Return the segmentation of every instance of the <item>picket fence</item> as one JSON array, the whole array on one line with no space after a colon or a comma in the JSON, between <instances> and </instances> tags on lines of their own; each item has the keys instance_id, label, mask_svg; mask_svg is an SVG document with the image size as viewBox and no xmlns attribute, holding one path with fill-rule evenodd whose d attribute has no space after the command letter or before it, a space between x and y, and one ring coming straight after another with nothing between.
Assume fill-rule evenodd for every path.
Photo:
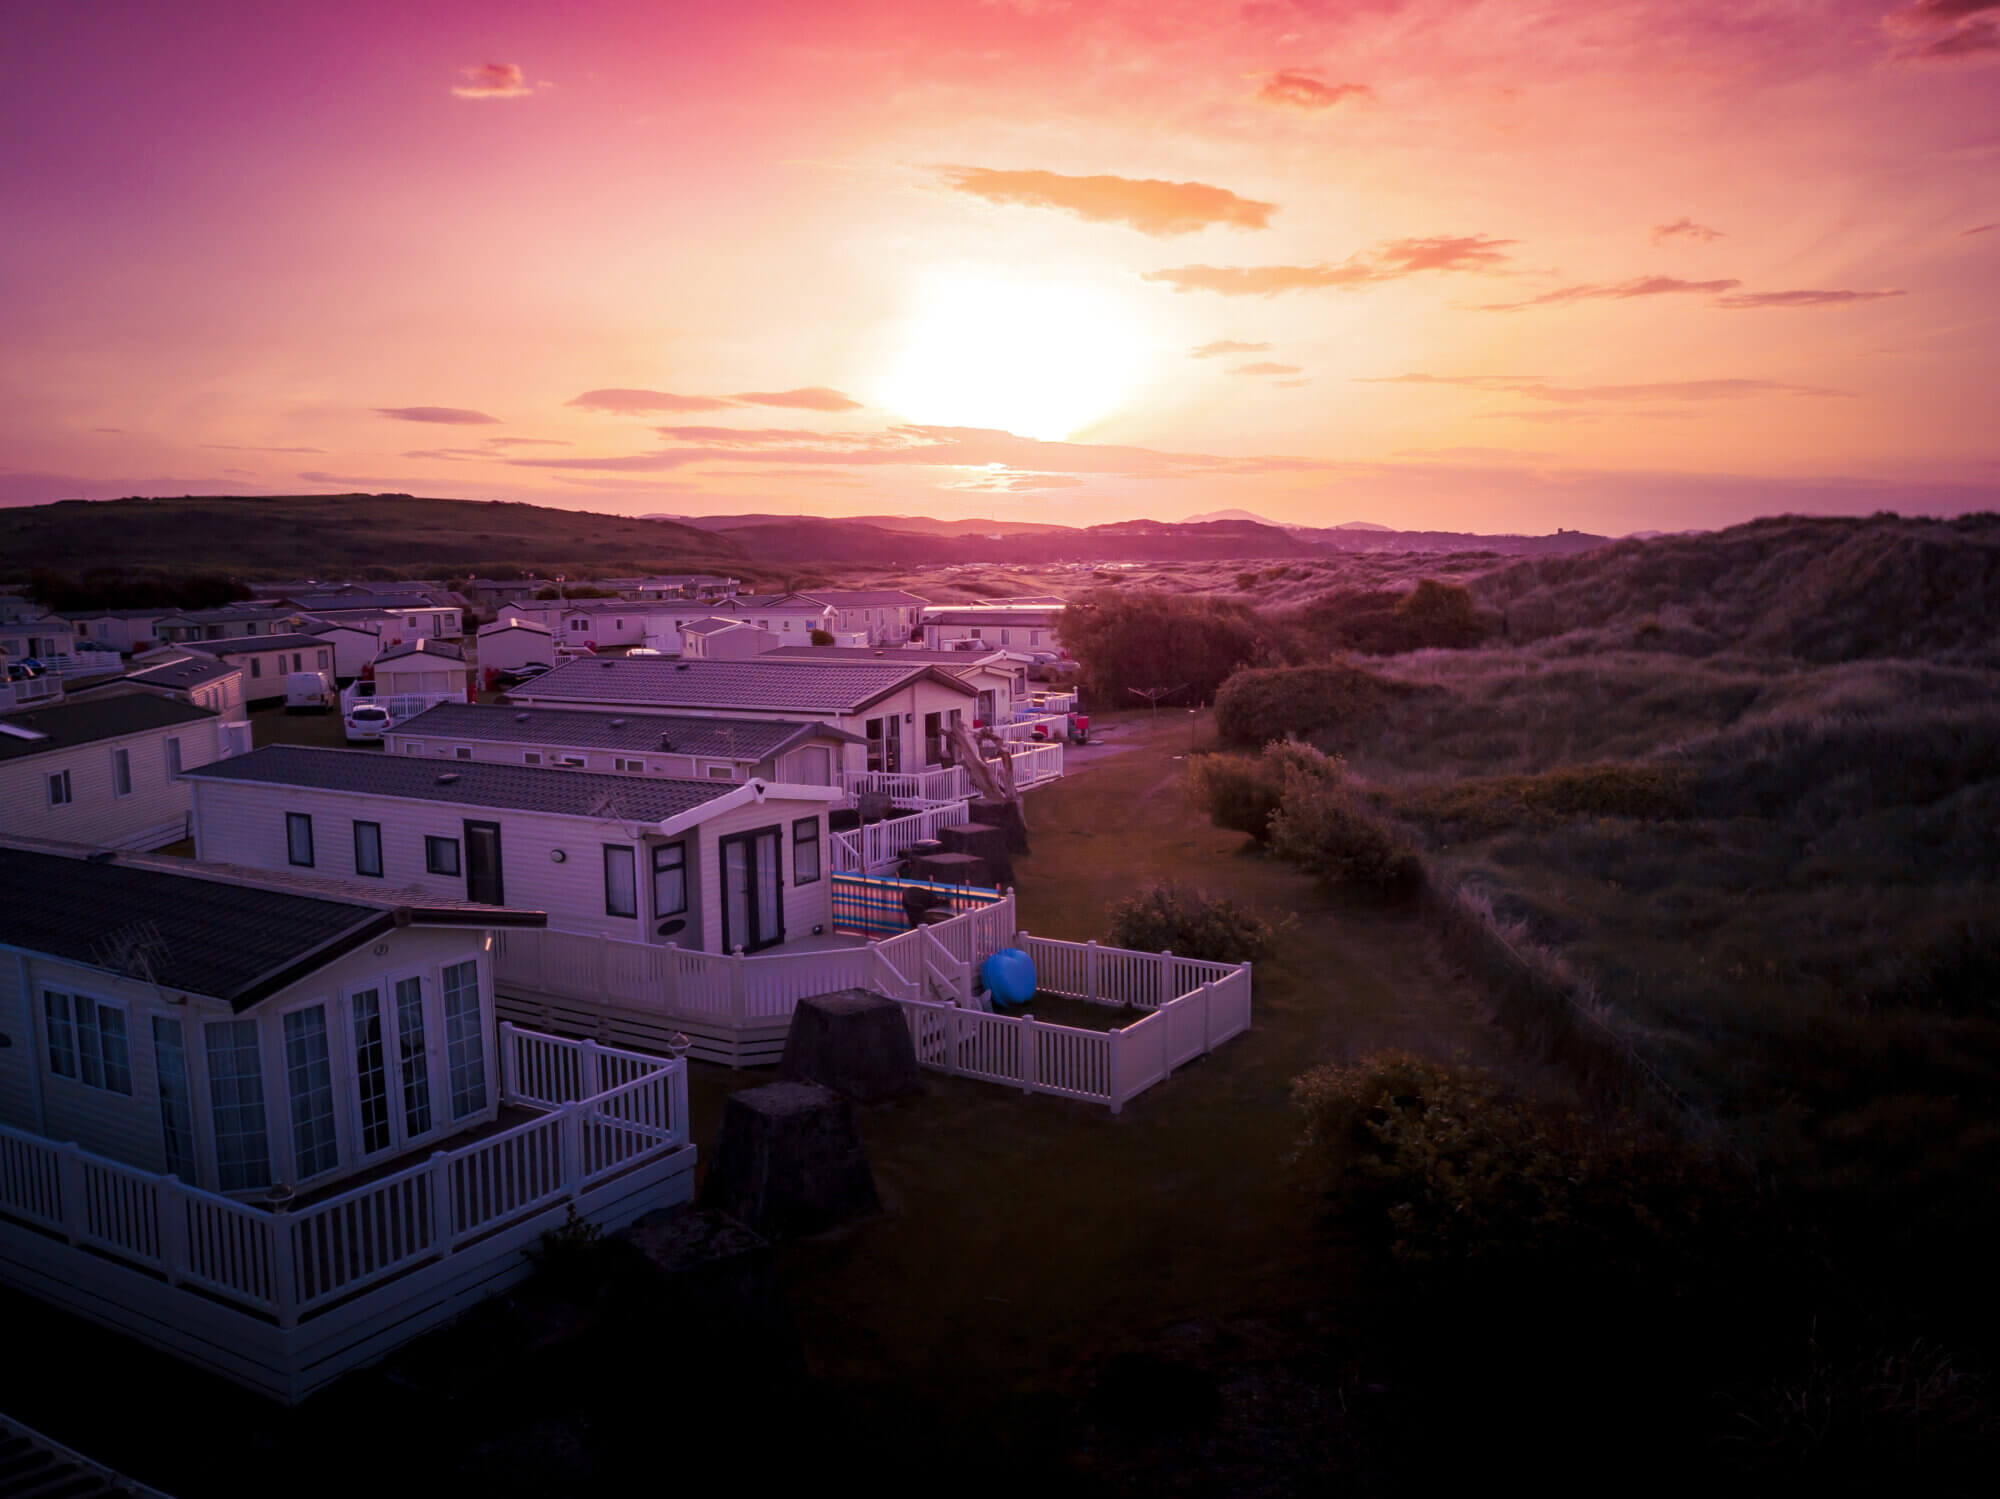
<instances>
[{"instance_id":1,"label":"picket fence","mask_svg":"<svg viewBox=\"0 0 2000 1499\"><path fill-rule=\"evenodd\" d=\"M500 1101L540 1110L532 1120L286 1212L247 1204L10 1127L0 1126L0 1274L38 1295L202 1363L267 1394L291 1401L528 1273L523 1249L570 1208L606 1229L691 1194L693 1154L689 1141L685 1062L524 1031L500 1024Z\"/></svg>"},{"instance_id":2,"label":"picket fence","mask_svg":"<svg viewBox=\"0 0 2000 1499\"><path fill-rule=\"evenodd\" d=\"M850 772L842 778L852 804L864 793L880 793L899 801L934 803L968 799L974 792L964 768L955 766L908 772ZM1033 725L1028 725L1017 742L1010 741L1010 755L1017 789L1024 789L1062 777L1064 769L1064 740L1059 736L1041 742L1028 737ZM988 759L988 765L998 764L996 759Z\"/></svg>"},{"instance_id":3,"label":"picket fence","mask_svg":"<svg viewBox=\"0 0 2000 1499\"><path fill-rule=\"evenodd\" d=\"M919 812L830 833L833 871L840 873L873 874L895 867L904 851L913 843L937 838L940 827L970 822L969 803L962 799L928 806Z\"/></svg>"}]
</instances>

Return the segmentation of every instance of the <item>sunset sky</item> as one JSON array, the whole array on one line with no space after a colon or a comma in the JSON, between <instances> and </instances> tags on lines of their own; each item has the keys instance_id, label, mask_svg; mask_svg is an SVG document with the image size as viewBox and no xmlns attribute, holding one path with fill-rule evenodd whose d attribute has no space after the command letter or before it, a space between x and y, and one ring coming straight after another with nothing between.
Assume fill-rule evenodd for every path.
<instances>
[{"instance_id":1,"label":"sunset sky","mask_svg":"<svg viewBox=\"0 0 2000 1499\"><path fill-rule=\"evenodd\" d=\"M1953 513L2000 503L2000 0L1662 0L1658 3L983 0L780 3L81 4L10 6L0 123L0 504L130 494L404 491L646 513L989 514L1076 524L1242 508L1282 521L1495 531L1683 529L1781 511Z\"/></svg>"}]
</instances>

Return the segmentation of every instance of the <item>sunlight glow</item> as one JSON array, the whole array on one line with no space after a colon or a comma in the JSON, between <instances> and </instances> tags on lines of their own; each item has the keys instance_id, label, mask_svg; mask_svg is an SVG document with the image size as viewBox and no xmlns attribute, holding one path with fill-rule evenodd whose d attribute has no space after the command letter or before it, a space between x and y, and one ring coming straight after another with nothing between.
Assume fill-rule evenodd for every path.
<instances>
[{"instance_id":1,"label":"sunlight glow","mask_svg":"<svg viewBox=\"0 0 2000 1499\"><path fill-rule=\"evenodd\" d=\"M1067 438L1116 410L1136 389L1144 371L1146 338L1125 308L1078 286L955 272L933 275L920 284L904 322L895 361L879 392L880 404L922 424L996 428L1044 441Z\"/></svg>"}]
</instances>

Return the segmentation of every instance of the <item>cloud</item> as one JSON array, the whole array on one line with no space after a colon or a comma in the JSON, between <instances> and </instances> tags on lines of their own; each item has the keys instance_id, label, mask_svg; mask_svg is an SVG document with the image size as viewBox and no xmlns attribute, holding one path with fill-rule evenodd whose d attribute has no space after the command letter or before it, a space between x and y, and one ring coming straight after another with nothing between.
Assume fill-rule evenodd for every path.
<instances>
[{"instance_id":1,"label":"cloud","mask_svg":"<svg viewBox=\"0 0 2000 1499\"><path fill-rule=\"evenodd\" d=\"M540 470L654 473L705 463L777 463L815 466L894 465L977 468L996 467L1035 473L1088 473L1160 478L1182 476L1320 470L1335 466L1321 460L1276 456L1233 458L1115 445L1043 441L993 429L906 425L875 434L814 435L814 444L795 447L720 445L678 447L656 452L595 457L510 458L509 465Z\"/></svg>"},{"instance_id":2,"label":"cloud","mask_svg":"<svg viewBox=\"0 0 2000 1499\"><path fill-rule=\"evenodd\" d=\"M1479 417L1489 418L1512 419L1547 424L1590 423L1601 419L1598 413L1568 408L1553 409L1505 410L1478 413Z\"/></svg>"},{"instance_id":3,"label":"cloud","mask_svg":"<svg viewBox=\"0 0 2000 1499\"><path fill-rule=\"evenodd\" d=\"M1309 385L1313 382L1308 378L1302 379L1292 379L1273 381L1274 388L1282 388L1286 389L1303 387Z\"/></svg>"},{"instance_id":4,"label":"cloud","mask_svg":"<svg viewBox=\"0 0 2000 1499\"><path fill-rule=\"evenodd\" d=\"M406 459L458 461L474 458L489 459L496 456L484 449L440 448L428 450L409 450L398 455Z\"/></svg>"},{"instance_id":5,"label":"cloud","mask_svg":"<svg viewBox=\"0 0 2000 1499\"><path fill-rule=\"evenodd\" d=\"M1726 236L1722 232L1698 223L1685 216L1671 223L1653 226L1650 239L1656 246L1665 244L1670 239L1683 238L1702 243L1712 242Z\"/></svg>"},{"instance_id":6,"label":"cloud","mask_svg":"<svg viewBox=\"0 0 2000 1499\"><path fill-rule=\"evenodd\" d=\"M231 445L206 443L199 445L206 449L223 451L272 453L279 454L314 455L324 454L325 450L308 446L290 446L276 447Z\"/></svg>"},{"instance_id":7,"label":"cloud","mask_svg":"<svg viewBox=\"0 0 2000 1499\"><path fill-rule=\"evenodd\" d=\"M105 434L123 434L125 429L119 427L101 426L96 426L91 429L93 432Z\"/></svg>"},{"instance_id":8,"label":"cloud","mask_svg":"<svg viewBox=\"0 0 2000 1499\"><path fill-rule=\"evenodd\" d=\"M1907 36L1946 32L1901 55L1907 61L1951 61L2000 52L2000 22L1988 17L1987 13L2000 9L2000 0L1917 0L1884 18L1884 25L1893 33Z\"/></svg>"},{"instance_id":9,"label":"cloud","mask_svg":"<svg viewBox=\"0 0 2000 1499\"><path fill-rule=\"evenodd\" d=\"M1755 379L1725 379L1627 384L1569 386L1530 376L1442 376L1414 373L1390 377L1357 378L1354 383L1441 385L1516 395L1563 404L1657 400L1701 401L1735 399L1768 394L1831 396L1845 394L1836 390Z\"/></svg>"},{"instance_id":10,"label":"cloud","mask_svg":"<svg viewBox=\"0 0 2000 1499\"><path fill-rule=\"evenodd\" d=\"M1440 448L1399 450L1391 456L1460 463L1513 462L1534 462L1555 458L1555 454L1543 451L1510 449L1475 445L1461 445Z\"/></svg>"},{"instance_id":11,"label":"cloud","mask_svg":"<svg viewBox=\"0 0 2000 1499\"><path fill-rule=\"evenodd\" d=\"M1258 92L1258 98L1269 104L1312 112L1322 111L1347 98L1373 99L1373 90L1367 85L1348 82L1329 84L1304 70L1285 69L1269 76Z\"/></svg>"},{"instance_id":12,"label":"cloud","mask_svg":"<svg viewBox=\"0 0 2000 1499\"><path fill-rule=\"evenodd\" d=\"M534 91L527 85L523 69L516 64L490 62L461 70L462 83L451 88L453 96L464 99L503 99L530 96Z\"/></svg>"},{"instance_id":13,"label":"cloud","mask_svg":"<svg viewBox=\"0 0 2000 1499\"><path fill-rule=\"evenodd\" d=\"M1897 18L1910 23L1950 26L1960 21L1990 10L2000 10L2000 0L1914 0L1902 11L1897 13Z\"/></svg>"},{"instance_id":14,"label":"cloud","mask_svg":"<svg viewBox=\"0 0 2000 1499\"><path fill-rule=\"evenodd\" d=\"M736 394L730 399L745 404L783 408L836 412L861 409L863 404L838 391L823 387L807 387L783 392L745 392Z\"/></svg>"},{"instance_id":15,"label":"cloud","mask_svg":"<svg viewBox=\"0 0 2000 1499\"><path fill-rule=\"evenodd\" d=\"M2000 227L2000 223L1986 223L1962 231L1960 237L1970 237L1988 232Z\"/></svg>"},{"instance_id":16,"label":"cloud","mask_svg":"<svg viewBox=\"0 0 2000 1499\"><path fill-rule=\"evenodd\" d=\"M521 437L490 437L483 440L486 446L493 448L506 448L516 446L573 446L574 444L565 440L540 439Z\"/></svg>"},{"instance_id":17,"label":"cloud","mask_svg":"<svg viewBox=\"0 0 2000 1499\"><path fill-rule=\"evenodd\" d=\"M398 408L376 408L376 414L404 421L449 425L497 424L499 420L479 411L459 408L427 406Z\"/></svg>"},{"instance_id":18,"label":"cloud","mask_svg":"<svg viewBox=\"0 0 2000 1499\"><path fill-rule=\"evenodd\" d=\"M566 403L568 407L622 414L656 412L689 412L727 409L732 403L716 397L686 396L644 389L608 388L588 391Z\"/></svg>"},{"instance_id":19,"label":"cloud","mask_svg":"<svg viewBox=\"0 0 2000 1499\"><path fill-rule=\"evenodd\" d=\"M1472 310L1495 311L1513 311L1535 307L1568 305L1579 301L1597 299L1626 299L1675 294L1714 294L1726 292L1741 285L1737 279L1693 281L1658 275L1638 278L1615 284L1581 284L1562 287L1541 295L1521 301L1479 305Z\"/></svg>"},{"instance_id":20,"label":"cloud","mask_svg":"<svg viewBox=\"0 0 2000 1499\"><path fill-rule=\"evenodd\" d=\"M954 166L942 168L946 186L997 204L1014 204L1058 209L1096 223L1123 223L1155 237L1182 234L1217 225L1264 230L1277 205L1242 198L1226 189L1195 182L1175 183L1157 179L1133 179L1107 175L1078 177L1037 170L1003 170Z\"/></svg>"},{"instance_id":21,"label":"cloud","mask_svg":"<svg viewBox=\"0 0 2000 1499\"><path fill-rule=\"evenodd\" d=\"M1841 305L1907 295L1904 290L1855 291L1851 290L1794 290L1790 291L1738 294L1718 297L1714 306L1736 310L1775 307L1803 307Z\"/></svg>"},{"instance_id":22,"label":"cloud","mask_svg":"<svg viewBox=\"0 0 2000 1499\"><path fill-rule=\"evenodd\" d=\"M1255 362L1250 364L1231 368L1228 372L1233 375L1265 376L1270 375L1295 375L1301 372L1302 366L1271 362Z\"/></svg>"},{"instance_id":23,"label":"cloud","mask_svg":"<svg viewBox=\"0 0 2000 1499\"><path fill-rule=\"evenodd\" d=\"M1272 344L1265 342L1245 342L1229 340L1219 340L1191 349L1189 358L1204 359L1230 354L1264 352L1272 349Z\"/></svg>"},{"instance_id":24,"label":"cloud","mask_svg":"<svg viewBox=\"0 0 2000 1499\"><path fill-rule=\"evenodd\" d=\"M1224 295L1258 295L1273 297L1289 291L1329 289L1349 290L1427 271L1484 271L1509 259L1503 249L1516 241L1475 235L1401 239L1384 242L1368 254L1352 256L1343 262L1304 266L1221 267L1198 265L1142 273L1143 280L1171 285L1177 291L1207 290Z\"/></svg>"}]
</instances>

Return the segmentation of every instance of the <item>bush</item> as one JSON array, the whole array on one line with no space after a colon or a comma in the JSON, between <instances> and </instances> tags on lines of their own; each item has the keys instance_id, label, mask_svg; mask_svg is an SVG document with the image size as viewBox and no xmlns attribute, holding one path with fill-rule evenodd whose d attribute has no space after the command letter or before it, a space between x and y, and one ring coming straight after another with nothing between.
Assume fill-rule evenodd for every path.
<instances>
[{"instance_id":1,"label":"bush","mask_svg":"<svg viewBox=\"0 0 2000 1499\"><path fill-rule=\"evenodd\" d=\"M1351 1211L1372 1245L1408 1267L1533 1269L1545 1274L1571 1267L1648 1281L1700 1257L1687 1245L1725 1205L1747 1206L1747 1187L1683 1141L1628 1118L1597 1122L1527 1100L1481 1070L1389 1051L1370 1055L1354 1065L1317 1067L1295 1080L1292 1098L1306 1120L1298 1151L1330 1205Z\"/></svg>"},{"instance_id":2,"label":"bush","mask_svg":"<svg viewBox=\"0 0 2000 1499\"><path fill-rule=\"evenodd\" d=\"M1425 881L1419 857L1379 818L1366 809L1352 788L1339 779L1294 773L1288 777L1281 804L1269 821L1269 842L1274 852L1298 865L1328 885L1350 887L1388 898L1414 897Z\"/></svg>"},{"instance_id":3,"label":"bush","mask_svg":"<svg viewBox=\"0 0 2000 1499\"><path fill-rule=\"evenodd\" d=\"M1449 827L1462 837L1482 837L1514 826L1578 816L1664 820L1694 815L1693 774L1677 767L1623 764L1598 764L1563 768L1542 774L1471 778L1399 793L1392 799L1399 814L1433 826Z\"/></svg>"},{"instance_id":4,"label":"bush","mask_svg":"<svg viewBox=\"0 0 2000 1499\"><path fill-rule=\"evenodd\" d=\"M1423 578L1412 591L1342 589L1320 595L1290 613L1288 619L1322 650L1385 655L1428 649L1463 649L1479 644L1490 633L1467 587Z\"/></svg>"},{"instance_id":5,"label":"bush","mask_svg":"<svg viewBox=\"0 0 2000 1499\"><path fill-rule=\"evenodd\" d=\"M1228 963L1260 960L1270 954L1277 931L1270 923L1230 899L1212 896L1201 888L1163 881L1108 907L1109 939L1112 945L1148 952L1170 951L1177 956Z\"/></svg>"},{"instance_id":6,"label":"bush","mask_svg":"<svg viewBox=\"0 0 2000 1499\"><path fill-rule=\"evenodd\" d=\"M1244 832L1261 843L1268 841L1270 821L1282 801L1288 775L1337 779L1344 762L1307 746L1279 741L1266 746L1258 757L1227 754L1208 755L1192 760L1188 772L1192 797L1208 813L1214 826Z\"/></svg>"},{"instance_id":7,"label":"bush","mask_svg":"<svg viewBox=\"0 0 2000 1499\"><path fill-rule=\"evenodd\" d=\"M1349 730L1388 701L1411 694L1415 688L1343 663L1241 670L1227 680L1214 698L1217 734L1226 742L1241 745L1260 745L1294 735L1305 736Z\"/></svg>"},{"instance_id":8,"label":"bush","mask_svg":"<svg viewBox=\"0 0 2000 1499\"><path fill-rule=\"evenodd\" d=\"M1096 593L1086 605L1069 607L1064 616L1063 641L1081 664L1084 684L1100 704L1133 706L1132 690L1183 685L1183 692L1167 700L1191 704L1209 701L1232 672L1243 666L1299 659L1295 638L1244 602L1204 596L1173 595L1140 590L1122 594Z\"/></svg>"},{"instance_id":9,"label":"bush","mask_svg":"<svg viewBox=\"0 0 2000 1499\"><path fill-rule=\"evenodd\" d=\"M810 632L809 641L812 646L830 646L834 644L834 637L831 632L819 628L815 628Z\"/></svg>"}]
</instances>

